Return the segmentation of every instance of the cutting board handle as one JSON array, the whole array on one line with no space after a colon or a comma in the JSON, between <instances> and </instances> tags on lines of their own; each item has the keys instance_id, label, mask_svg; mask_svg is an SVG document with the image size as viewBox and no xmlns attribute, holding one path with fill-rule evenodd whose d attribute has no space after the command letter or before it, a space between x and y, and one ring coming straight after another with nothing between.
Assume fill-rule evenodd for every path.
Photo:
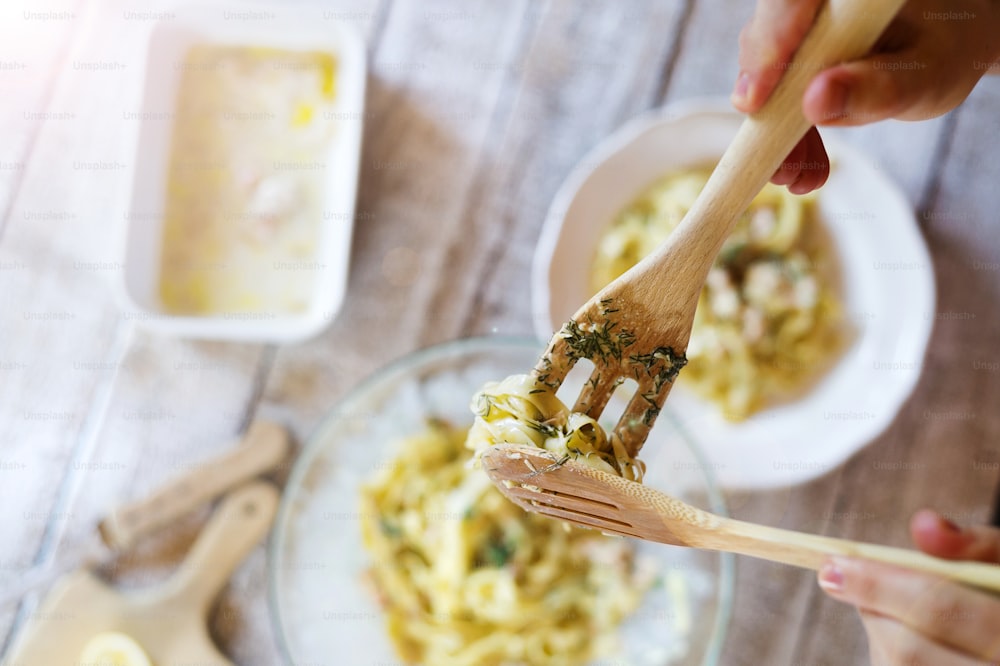
<instances>
[{"instance_id":1,"label":"cutting board handle","mask_svg":"<svg viewBox=\"0 0 1000 666\"><path fill-rule=\"evenodd\" d=\"M257 421L252 424L238 445L226 454L208 462L177 478L147 498L115 510L99 523L99 531L104 542L113 549L121 550L131 547L139 538L166 526L195 508L215 498L241 483L273 469L288 457L290 446L287 431L277 424L265 421Z\"/></svg>"},{"instance_id":2,"label":"cutting board handle","mask_svg":"<svg viewBox=\"0 0 1000 666\"><path fill-rule=\"evenodd\" d=\"M169 581L170 596L181 598L206 616L212 602L237 566L266 534L275 516L279 495L273 484L259 480L228 493L216 509L177 571Z\"/></svg>"}]
</instances>

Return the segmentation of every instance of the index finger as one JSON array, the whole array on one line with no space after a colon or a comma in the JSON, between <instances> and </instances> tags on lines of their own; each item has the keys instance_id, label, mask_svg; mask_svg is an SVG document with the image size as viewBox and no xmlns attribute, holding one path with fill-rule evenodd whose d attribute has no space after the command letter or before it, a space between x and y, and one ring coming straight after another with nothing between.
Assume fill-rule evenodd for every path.
<instances>
[{"instance_id":1,"label":"index finger","mask_svg":"<svg viewBox=\"0 0 1000 666\"><path fill-rule=\"evenodd\" d=\"M740 34L739 75L732 99L734 106L745 113L753 113L761 107L774 89L812 25L823 0L759 0L753 17Z\"/></svg>"},{"instance_id":2,"label":"index finger","mask_svg":"<svg viewBox=\"0 0 1000 666\"><path fill-rule=\"evenodd\" d=\"M980 658L993 661L1000 659L1000 600L985 593L933 576L880 563L852 558L835 557L830 559L820 572L820 584L824 591L839 600L895 619L934 640Z\"/></svg>"}]
</instances>

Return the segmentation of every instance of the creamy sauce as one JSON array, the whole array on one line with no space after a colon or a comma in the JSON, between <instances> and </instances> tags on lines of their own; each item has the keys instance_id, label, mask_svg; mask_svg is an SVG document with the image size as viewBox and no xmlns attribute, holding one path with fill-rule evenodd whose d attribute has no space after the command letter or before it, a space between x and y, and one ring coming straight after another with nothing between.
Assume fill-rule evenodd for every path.
<instances>
[{"instance_id":1,"label":"creamy sauce","mask_svg":"<svg viewBox=\"0 0 1000 666\"><path fill-rule=\"evenodd\" d=\"M324 268L317 256L326 155L333 132L336 62L331 54L244 47L195 46L183 61L168 173L159 290L165 310L175 314L217 314L231 312L285 313L305 310L311 300L318 271Z\"/></svg>"}]
</instances>

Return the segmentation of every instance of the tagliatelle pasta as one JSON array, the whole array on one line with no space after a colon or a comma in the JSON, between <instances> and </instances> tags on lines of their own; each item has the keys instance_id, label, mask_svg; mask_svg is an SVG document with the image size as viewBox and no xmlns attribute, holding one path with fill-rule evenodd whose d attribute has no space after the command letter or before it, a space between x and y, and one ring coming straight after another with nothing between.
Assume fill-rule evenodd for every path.
<instances>
[{"instance_id":1,"label":"tagliatelle pasta","mask_svg":"<svg viewBox=\"0 0 1000 666\"><path fill-rule=\"evenodd\" d=\"M521 510L495 490L483 471L473 466L474 452L466 446L468 431L436 420L425 431L398 443L398 455L374 475L363 488L361 518L364 542L371 556L371 578L385 611L388 631L403 661L434 666L577 666L616 654L616 631L620 622L636 609L652 581L651 571L638 566L630 543ZM519 426L477 420L468 443L475 449L492 427L508 427L511 437L533 437ZM512 398L506 406L533 408ZM609 464L596 450L589 460Z\"/></svg>"},{"instance_id":2,"label":"tagliatelle pasta","mask_svg":"<svg viewBox=\"0 0 1000 666\"><path fill-rule=\"evenodd\" d=\"M786 189L768 184L753 201L723 246L709 274L699 302L687 352L688 365L680 375L681 381L699 394L719 404L726 419L741 420L765 406L791 399L814 382L839 354L849 333L837 295L834 259L815 210L815 197L791 195ZM625 272L662 243L683 218L708 179L710 169L692 169L668 175L636 199L615 219L599 242L592 270L592 288L595 292Z\"/></svg>"},{"instance_id":3,"label":"tagliatelle pasta","mask_svg":"<svg viewBox=\"0 0 1000 666\"><path fill-rule=\"evenodd\" d=\"M550 387L537 383L528 375L513 375L499 382L493 382L486 384L473 399L472 408L477 417L469 433L468 446L479 452L488 446L500 443L533 445L631 480L641 481L645 468L644 463L629 454L618 439L610 437L596 420L582 413L572 411L558 398Z\"/></svg>"}]
</instances>

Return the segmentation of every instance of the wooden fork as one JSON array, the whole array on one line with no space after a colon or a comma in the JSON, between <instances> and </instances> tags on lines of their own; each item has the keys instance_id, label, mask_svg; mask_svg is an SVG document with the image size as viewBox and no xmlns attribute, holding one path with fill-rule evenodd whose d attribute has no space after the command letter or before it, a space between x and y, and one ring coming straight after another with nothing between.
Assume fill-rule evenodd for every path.
<instances>
[{"instance_id":1,"label":"wooden fork","mask_svg":"<svg viewBox=\"0 0 1000 666\"><path fill-rule=\"evenodd\" d=\"M532 372L535 381L556 391L577 359L587 358L596 366L579 395L573 410L598 418L616 388L629 377L639 385L613 431L633 458L640 449L686 359L685 354L701 289L716 255L738 219L810 126L800 110L804 92L811 78L824 67L866 54L905 0L827 0L811 30L765 107L746 119L689 212L661 247L593 297L555 334Z\"/></svg>"},{"instance_id":2,"label":"wooden fork","mask_svg":"<svg viewBox=\"0 0 1000 666\"><path fill-rule=\"evenodd\" d=\"M544 449L517 445L498 445L484 450L481 458L484 469L503 494L526 510L543 514L616 535L629 536L667 544L736 553L815 570L819 569L826 556L835 555L865 558L938 575L988 590L1000 591L1000 566L982 563L949 561L903 549L820 536L728 519L694 507L646 486L556 455Z\"/></svg>"}]
</instances>

